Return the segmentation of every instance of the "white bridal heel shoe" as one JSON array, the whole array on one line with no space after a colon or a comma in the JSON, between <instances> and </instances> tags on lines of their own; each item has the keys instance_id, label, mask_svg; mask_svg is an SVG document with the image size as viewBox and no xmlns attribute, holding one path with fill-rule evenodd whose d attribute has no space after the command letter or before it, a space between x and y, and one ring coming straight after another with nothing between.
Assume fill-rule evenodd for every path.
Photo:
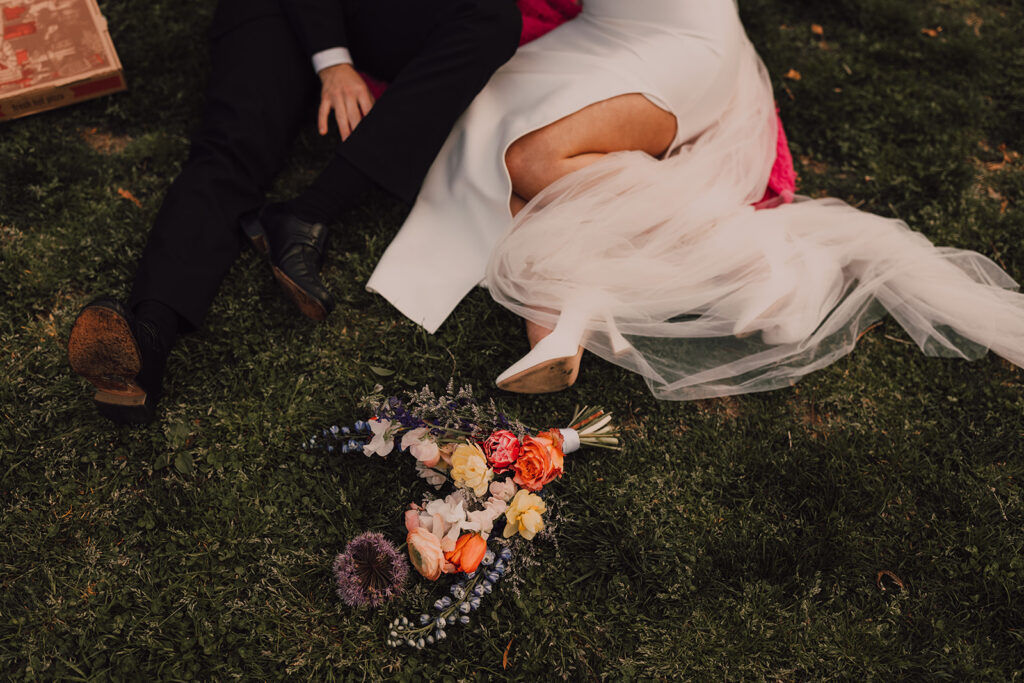
<instances>
[{"instance_id":1,"label":"white bridal heel shoe","mask_svg":"<svg viewBox=\"0 0 1024 683\"><path fill-rule=\"evenodd\" d=\"M496 384L501 389L513 392L534 394L560 391L572 385L577 380L583 348L580 344L589 317L575 311L563 311L554 330L535 345L533 349L497 377Z\"/></svg>"}]
</instances>

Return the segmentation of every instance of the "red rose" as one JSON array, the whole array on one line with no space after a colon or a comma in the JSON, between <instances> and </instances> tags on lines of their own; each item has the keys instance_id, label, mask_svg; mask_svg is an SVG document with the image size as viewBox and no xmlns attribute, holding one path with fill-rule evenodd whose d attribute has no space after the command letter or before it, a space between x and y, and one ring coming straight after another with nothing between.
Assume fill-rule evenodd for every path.
<instances>
[{"instance_id":1,"label":"red rose","mask_svg":"<svg viewBox=\"0 0 1024 683\"><path fill-rule=\"evenodd\" d=\"M522 446L519 440L512 432L505 430L497 430L481 445L487 459L493 470L498 473L506 470L516 462L522 452Z\"/></svg>"}]
</instances>

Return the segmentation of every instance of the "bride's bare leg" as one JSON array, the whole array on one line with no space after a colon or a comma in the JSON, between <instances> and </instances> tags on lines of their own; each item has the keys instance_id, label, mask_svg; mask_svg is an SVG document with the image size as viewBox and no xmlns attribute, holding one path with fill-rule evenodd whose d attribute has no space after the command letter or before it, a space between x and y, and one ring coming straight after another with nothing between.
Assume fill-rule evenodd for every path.
<instances>
[{"instance_id":1,"label":"bride's bare leg","mask_svg":"<svg viewBox=\"0 0 1024 683\"><path fill-rule=\"evenodd\" d=\"M525 321L526 332L531 349L542 339L552 332L552 329L538 324L530 320Z\"/></svg>"},{"instance_id":2,"label":"bride's bare leg","mask_svg":"<svg viewBox=\"0 0 1024 683\"><path fill-rule=\"evenodd\" d=\"M662 109L640 94L627 94L596 103L518 139L508 149L505 159L513 185L510 208L513 217L540 191L559 178L594 162L611 152L634 150L644 151L653 156L663 156L675 137L676 123L674 115ZM526 330L531 348L552 331L550 329L526 320Z\"/></svg>"},{"instance_id":3,"label":"bride's bare leg","mask_svg":"<svg viewBox=\"0 0 1024 683\"><path fill-rule=\"evenodd\" d=\"M512 216L516 216L519 212L527 203L525 199L513 192L510 199L510 211Z\"/></svg>"},{"instance_id":4,"label":"bride's bare leg","mask_svg":"<svg viewBox=\"0 0 1024 683\"><path fill-rule=\"evenodd\" d=\"M676 123L674 115L655 105L643 95L635 93L620 96L592 104L545 127L529 133L511 144L504 159L513 183L513 211L515 195L526 202L554 181L598 160L608 153L631 150L645 151L653 156L662 156L675 137Z\"/></svg>"}]
</instances>

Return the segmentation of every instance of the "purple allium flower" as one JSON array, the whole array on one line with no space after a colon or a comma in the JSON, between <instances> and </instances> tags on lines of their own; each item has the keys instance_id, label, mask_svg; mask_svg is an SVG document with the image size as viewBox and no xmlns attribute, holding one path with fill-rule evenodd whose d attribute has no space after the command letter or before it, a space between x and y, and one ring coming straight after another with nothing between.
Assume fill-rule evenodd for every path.
<instances>
[{"instance_id":1,"label":"purple allium flower","mask_svg":"<svg viewBox=\"0 0 1024 683\"><path fill-rule=\"evenodd\" d=\"M347 604L354 607L377 607L401 593L409 572L408 560L382 534L374 532L364 532L349 542L344 553L338 555L332 564L337 586L337 594Z\"/></svg>"}]
</instances>

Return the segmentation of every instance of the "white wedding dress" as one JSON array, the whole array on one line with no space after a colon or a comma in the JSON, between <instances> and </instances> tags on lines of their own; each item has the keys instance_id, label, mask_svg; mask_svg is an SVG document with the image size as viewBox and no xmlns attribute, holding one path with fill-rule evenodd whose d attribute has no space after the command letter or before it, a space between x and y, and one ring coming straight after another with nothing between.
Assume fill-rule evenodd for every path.
<instances>
[{"instance_id":1,"label":"white wedding dress","mask_svg":"<svg viewBox=\"0 0 1024 683\"><path fill-rule=\"evenodd\" d=\"M1024 367L1024 298L1010 277L980 253L939 248L901 222L858 211L837 200L805 200L760 212L750 208L763 194L775 154L774 98L766 71L742 29L733 0L585 0L582 15L524 48L500 70L462 118L430 171L417 204L368 283L412 319L433 332L465 294L484 277L495 300L525 318L553 328L564 310L588 322L582 343L591 352L643 375L657 398L695 399L783 387L849 353L862 330L888 310L928 354L975 358L989 349ZM677 142L664 160L636 152L615 154L554 183L511 220L508 207L510 188L503 152L517 138L599 100L637 91L678 118Z\"/></svg>"}]
</instances>

